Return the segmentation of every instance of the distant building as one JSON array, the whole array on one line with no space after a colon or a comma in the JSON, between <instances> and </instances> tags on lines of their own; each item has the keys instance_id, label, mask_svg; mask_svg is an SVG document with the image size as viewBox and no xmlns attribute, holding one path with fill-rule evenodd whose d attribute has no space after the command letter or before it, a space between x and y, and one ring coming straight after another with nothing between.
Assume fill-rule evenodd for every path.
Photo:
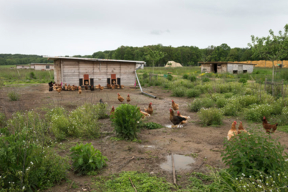
<instances>
[{"instance_id":1,"label":"distant building","mask_svg":"<svg viewBox=\"0 0 288 192\"><path fill-rule=\"evenodd\" d=\"M248 63L244 63L226 62L199 62L201 65L201 71L202 73L206 72L221 73L225 73L227 72L232 74L245 73L252 73L256 64Z\"/></svg>"},{"instance_id":2,"label":"distant building","mask_svg":"<svg viewBox=\"0 0 288 192\"><path fill-rule=\"evenodd\" d=\"M16 69L31 69L31 66L26 64L27 65L16 65Z\"/></svg>"},{"instance_id":3,"label":"distant building","mask_svg":"<svg viewBox=\"0 0 288 192\"><path fill-rule=\"evenodd\" d=\"M31 68L37 70L54 70L54 64L52 63L31 63Z\"/></svg>"},{"instance_id":4,"label":"distant building","mask_svg":"<svg viewBox=\"0 0 288 192\"><path fill-rule=\"evenodd\" d=\"M183 67L181 64L174 61L168 61L166 65L164 66L167 67Z\"/></svg>"},{"instance_id":5,"label":"distant building","mask_svg":"<svg viewBox=\"0 0 288 192\"><path fill-rule=\"evenodd\" d=\"M140 69L144 69L144 65L138 64L136 64L136 68L140 67Z\"/></svg>"},{"instance_id":6,"label":"distant building","mask_svg":"<svg viewBox=\"0 0 288 192\"><path fill-rule=\"evenodd\" d=\"M119 85L130 86L134 86L136 79L135 71L137 65L144 65L147 63L143 61L120 60L106 59L88 58L66 57L46 57L50 60L54 60L54 81L59 84L60 83L66 83L72 85L78 85L80 86L85 85L94 86L99 84L102 86L107 86L107 84L111 84L115 83Z\"/></svg>"}]
</instances>

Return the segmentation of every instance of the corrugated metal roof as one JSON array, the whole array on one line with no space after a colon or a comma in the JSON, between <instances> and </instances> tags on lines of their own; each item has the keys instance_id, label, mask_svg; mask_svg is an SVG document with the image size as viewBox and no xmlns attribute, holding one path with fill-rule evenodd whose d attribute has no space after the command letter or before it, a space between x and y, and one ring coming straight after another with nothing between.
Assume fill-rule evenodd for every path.
<instances>
[{"instance_id":1,"label":"corrugated metal roof","mask_svg":"<svg viewBox=\"0 0 288 192\"><path fill-rule=\"evenodd\" d=\"M69 60L79 60L94 61L110 62L129 62L138 64L142 64L146 65L146 62L142 61L125 60L121 60L107 59L90 58L85 58L73 57L44 57L49 59L48 60L66 59Z\"/></svg>"},{"instance_id":2,"label":"corrugated metal roof","mask_svg":"<svg viewBox=\"0 0 288 192\"><path fill-rule=\"evenodd\" d=\"M237 64L252 65L258 65L256 64L250 63L246 63L234 62L198 62L201 64Z\"/></svg>"}]
</instances>

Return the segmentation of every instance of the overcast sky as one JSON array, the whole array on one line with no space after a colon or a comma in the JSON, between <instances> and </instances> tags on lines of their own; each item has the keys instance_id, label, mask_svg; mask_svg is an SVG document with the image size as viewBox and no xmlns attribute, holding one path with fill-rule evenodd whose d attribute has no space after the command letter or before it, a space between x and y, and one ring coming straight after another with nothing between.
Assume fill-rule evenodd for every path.
<instances>
[{"instance_id":1,"label":"overcast sky","mask_svg":"<svg viewBox=\"0 0 288 192\"><path fill-rule=\"evenodd\" d=\"M139 46L158 44L175 47L182 46L196 46L202 48L212 45L216 46L226 42L230 47L247 47L247 43L251 42L251 35L260 36L267 36L269 29L277 32L283 29L288 20L288 0L282 0L176 0L76 0L0 0L0 53L9 53L34 54L54 56L67 55L90 55L97 51L112 50L122 45L127 46Z\"/></svg>"}]
</instances>

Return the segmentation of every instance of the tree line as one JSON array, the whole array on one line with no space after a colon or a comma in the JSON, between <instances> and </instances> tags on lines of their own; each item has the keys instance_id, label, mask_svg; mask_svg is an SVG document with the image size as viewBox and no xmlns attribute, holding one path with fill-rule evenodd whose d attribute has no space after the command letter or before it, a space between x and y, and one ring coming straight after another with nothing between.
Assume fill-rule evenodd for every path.
<instances>
[{"instance_id":1,"label":"tree line","mask_svg":"<svg viewBox=\"0 0 288 192\"><path fill-rule=\"evenodd\" d=\"M269 36L261 38L251 36L252 43L248 43L248 48L232 48L225 43L218 46L208 46L207 48L201 49L195 46L182 46L180 47L164 46L160 44L156 45L151 45L140 47L122 46L114 50L110 50L94 52L92 55L74 55L73 57L95 58L108 59L131 60L142 61L146 61L147 66L152 66L154 61L154 66L164 66L169 61L173 61L181 63L184 66L194 66L198 64L198 62L219 61L236 61L259 60L288 60L288 24L286 24L283 32L279 30L279 35L275 35L271 29L269 32ZM52 62L54 61L49 61L41 56L36 55L6 54L0 54L0 65L26 64L31 63L43 63ZM70 57L66 55L65 57Z\"/></svg>"}]
</instances>

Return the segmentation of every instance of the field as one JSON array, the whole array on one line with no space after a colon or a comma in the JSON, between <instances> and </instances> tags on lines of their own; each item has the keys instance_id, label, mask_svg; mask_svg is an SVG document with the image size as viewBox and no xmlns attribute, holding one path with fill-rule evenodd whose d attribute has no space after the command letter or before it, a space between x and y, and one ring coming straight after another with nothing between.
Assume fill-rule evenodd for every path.
<instances>
[{"instance_id":1,"label":"field","mask_svg":"<svg viewBox=\"0 0 288 192\"><path fill-rule=\"evenodd\" d=\"M53 184L46 185L46 191L134 191L132 182L139 191L230 191L229 182L233 183L233 191L244 191L243 186L251 185L250 191L261 191L260 187L252 187L253 180L244 179L240 182L231 172L232 178L227 184L227 177L225 170L230 167L223 161L221 154L229 144L226 143L227 134L233 121L242 122L245 129L255 135L265 136L261 121L263 114L273 123L279 122L278 130L267 139L272 142L278 138L284 152L288 152L288 142L286 110L287 88L282 95L280 88L276 88L275 98L271 96L268 89L264 92L264 85L250 79L246 82L238 82L243 76L231 76L227 74L216 77L210 74L201 74L198 67L189 71L182 69L173 69L173 76L171 80L161 77L151 82L144 74L152 69L147 68L138 72L144 92L157 96L157 100L140 94L140 90L127 87L121 90L112 90L108 89L91 91L85 89L80 96L76 91L62 91L60 95L56 91L48 92L48 83L28 84L16 84L17 70L12 79L1 71L1 75L5 80L5 86L1 90L1 111L9 121L5 123L8 131L17 130L25 131L27 127L33 131L27 136L33 138L33 142L42 139L45 150L64 158L68 161L69 168L66 169L65 178ZM99 128L97 136L82 135L81 129L86 129L85 122L78 119L80 133L63 136L53 131L56 125L62 126L64 122L68 121L78 117L89 118L91 112L89 107L99 103L100 97L107 105L107 109L103 109L102 113L108 114L113 105L116 109L122 104L117 100L117 92L125 98L130 93L131 100L130 104L139 106L143 111L151 101L154 113L141 123L153 122L161 125L161 128L153 129L141 128L137 138L132 141L123 140L116 135L113 124L110 119L104 116L91 125ZM108 158L107 164L104 168L93 171L85 175L74 172L70 155L70 148L80 143L90 143L104 155ZM182 115L191 117L182 128L171 128L171 123L169 119L169 111L172 99L179 104L179 110ZM175 163L177 186L172 185L173 181L171 154L173 154ZM39 73L35 71L36 80L41 77L46 77L45 82L50 77L48 72ZM13 101L7 95L12 92L19 94L20 99ZM209 115L200 115L210 109L215 109L211 121ZM265 75L272 70L264 69L258 69L259 73L254 75ZM32 71L28 71L19 74L23 81ZM274 185L281 187L287 181L279 179ZM154 73L164 74L168 71L161 69L154 69ZM47 126L47 135L37 132ZM273 189L273 184L268 184L265 189ZM261 106L262 113L258 113L257 106ZM187 78L182 78L183 74L187 74ZM262 171L268 175L273 173ZM65 112L60 112L62 106ZM281 174L287 174L282 169ZM252 143L254 137L250 137ZM2 176L5 172L0 172Z\"/></svg>"}]
</instances>

